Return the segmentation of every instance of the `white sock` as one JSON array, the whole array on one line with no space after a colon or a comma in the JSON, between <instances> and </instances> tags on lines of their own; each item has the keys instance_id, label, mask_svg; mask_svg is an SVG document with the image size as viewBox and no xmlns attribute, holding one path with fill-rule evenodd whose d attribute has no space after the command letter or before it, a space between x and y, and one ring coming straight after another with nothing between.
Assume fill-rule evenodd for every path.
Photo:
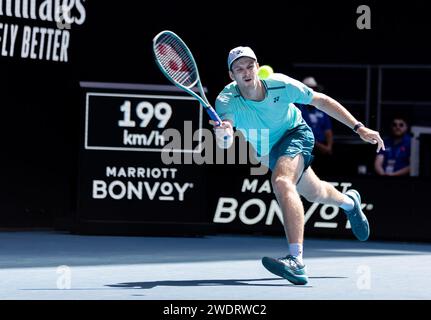
<instances>
[{"instance_id":1,"label":"white sock","mask_svg":"<svg viewBox=\"0 0 431 320\"><path fill-rule=\"evenodd\" d=\"M293 244L289 244L289 248L290 254L291 255L299 260L299 262L303 263L303 245L299 243L291 243Z\"/></svg>"},{"instance_id":2,"label":"white sock","mask_svg":"<svg viewBox=\"0 0 431 320\"><path fill-rule=\"evenodd\" d=\"M349 211L353 209L354 207L354 201L348 196L344 194L344 197L343 204L340 205L341 208L347 211Z\"/></svg>"}]
</instances>

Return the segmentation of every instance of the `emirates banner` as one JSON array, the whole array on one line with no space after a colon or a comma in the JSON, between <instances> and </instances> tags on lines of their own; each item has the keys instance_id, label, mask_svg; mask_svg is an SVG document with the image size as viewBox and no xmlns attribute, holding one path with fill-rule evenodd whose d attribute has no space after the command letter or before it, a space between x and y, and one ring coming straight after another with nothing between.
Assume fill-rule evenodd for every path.
<instances>
[{"instance_id":1,"label":"emirates banner","mask_svg":"<svg viewBox=\"0 0 431 320\"><path fill-rule=\"evenodd\" d=\"M69 50L71 39L71 31L74 26L80 26L84 24L87 16L85 0L47 0L43 1L29 0L11 1L2 0L0 3L0 48L1 56L6 57L14 57L24 59L51 61L65 63L69 62Z\"/></svg>"}]
</instances>

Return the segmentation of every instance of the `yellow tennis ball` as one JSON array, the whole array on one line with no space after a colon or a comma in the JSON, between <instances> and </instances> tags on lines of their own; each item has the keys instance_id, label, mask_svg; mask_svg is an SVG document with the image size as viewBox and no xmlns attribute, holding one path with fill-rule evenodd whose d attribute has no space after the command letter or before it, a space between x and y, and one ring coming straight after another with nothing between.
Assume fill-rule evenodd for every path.
<instances>
[{"instance_id":1,"label":"yellow tennis ball","mask_svg":"<svg viewBox=\"0 0 431 320\"><path fill-rule=\"evenodd\" d=\"M274 73L273 69L269 66L268 65L264 65L259 68L258 73L259 78L263 80L267 78L273 74Z\"/></svg>"}]
</instances>

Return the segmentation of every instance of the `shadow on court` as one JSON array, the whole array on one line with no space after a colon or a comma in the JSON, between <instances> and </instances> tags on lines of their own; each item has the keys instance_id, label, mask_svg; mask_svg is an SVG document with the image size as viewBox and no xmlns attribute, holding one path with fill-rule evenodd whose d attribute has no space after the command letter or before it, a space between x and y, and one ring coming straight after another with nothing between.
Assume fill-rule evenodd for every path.
<instances>
[{"instance_id":1,"label":"shadow on court","mask_svg":"<svg viewBox=\"0 0 431 320\"><path fill-rule=\"evenodd\" d=\"M158 281L136 282L118 283L120 284L105 285L112 288L141 289L151 289L162 286L181 287L210 286L242 286L265 287L282 287L291 286L305 288L313 286L297 286L290 283L286 281L286 283L278 283L274 284L268 283L249 283L251 282L274 281L285 281L281 278L263 278L261 279L221 279L199 280L166 280ZM348 277L324 277L310 277L310 279L344 279Z\"/></svg>"}]
</instances>

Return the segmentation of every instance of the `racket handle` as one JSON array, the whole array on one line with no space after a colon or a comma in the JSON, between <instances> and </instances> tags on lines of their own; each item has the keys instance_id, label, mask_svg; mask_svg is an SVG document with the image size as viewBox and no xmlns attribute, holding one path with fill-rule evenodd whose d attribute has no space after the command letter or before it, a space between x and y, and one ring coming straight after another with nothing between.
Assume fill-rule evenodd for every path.
<instances>
[{"instance_id":1,"label":"racket handle","mask_svg":"<svg viewBox=\"0 0 431 320\"><path fill-rule=\"evenodd\" d=\"M223 122L222 121L221 119L214 109L210 106L206 108L206 110L210 117L212 121L217 121L219 125ZM227 141L229 138L229 136L223 136L224 140Z\"/></svg>"},{"instance_id":2,"label":"racket handle","mask_svg":"<svg viewBox=\"0 0 431 320\"><path fill-rule=\"evenodd\" d=\"M211 120L216 121L217 121L219 125L223 122L222 121L221 119L214 109L210 106L206 108L206 110L211 119Z\"/></svg>"}]
</instances>

